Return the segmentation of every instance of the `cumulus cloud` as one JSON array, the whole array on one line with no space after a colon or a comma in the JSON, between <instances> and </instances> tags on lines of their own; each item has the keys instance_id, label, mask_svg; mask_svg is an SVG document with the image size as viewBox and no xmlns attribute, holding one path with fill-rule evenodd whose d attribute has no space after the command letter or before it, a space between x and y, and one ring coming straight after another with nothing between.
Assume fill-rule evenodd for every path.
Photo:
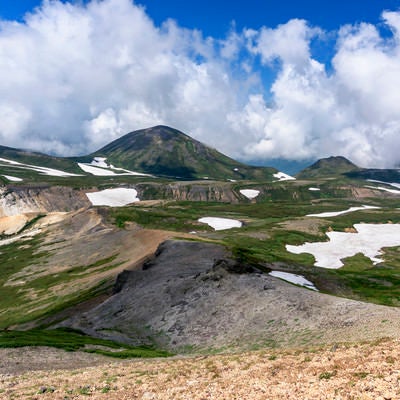
<instances>
[{"instance_id":1,"label":"cumulus cloud","mask_svg":"<svg viewBox=\"0 0 400 400\"><path fill-rule=\"evenodd\" d=\"M364 166L390 167L399 164L400 122L400 12L383 12L382 20L392 31L392 36L382 36L377 27L366 23L341 27L338 31L335 53L328 68L318 60L311 50L313 41L323 41L324 32L303 20L295 19L276 27L266 27L238 32L234 26L224 39L205 37L199 31L182 28L171 19L157 27L141 5L130 0L93 0L85 4L45 0L42 5L26 16L24 22L0 21L0 114L0 144L28 148L65 155L83 154L94 150L130 131L158 124L171 125L232 156L248 160L278 158L301 160L341 154ZM262 76L266 74L274 77L271 87L264 87Z\"/></svg>"},{"instance_id":2,"label":"cumulus cloud","mask_svg":"<svg viewBox=\"0 0 400 400\"><path fill-rule=\"evenodd\" d=\"M254 102L251 98L238 118L238 129L242 129L255 117L259 124L262 115L264 135L246 146L247 157L275 156L291 159L303 159L340 154L350 158L361 166L391 167L399 164L400 158L396 150L400 144L400 114L398 106L400 99L400 45L400 12L383 12L382 19L393 31L393 37L383 38L375 26L363 23L358 25L342 27L338 34L336 53L332 60L332 70L328 73L325 66L311 57L310 42L320 31L310 28L305 21L294 20L273 30L262 30L251 37L251 50L259 54L264 62L279 61L281 65L277 78L271 87L273 106L268 106L263 99L259 100L256 115L248 116ZM289 48L292 42L296 49Z\"/></svg>"}]
</instances>

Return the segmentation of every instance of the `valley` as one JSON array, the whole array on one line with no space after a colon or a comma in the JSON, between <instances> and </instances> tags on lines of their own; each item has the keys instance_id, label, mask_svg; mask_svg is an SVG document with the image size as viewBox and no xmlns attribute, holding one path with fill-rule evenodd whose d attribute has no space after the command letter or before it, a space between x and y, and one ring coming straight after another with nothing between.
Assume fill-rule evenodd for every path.
<instances>
[{"instance_id":1,"label":"valley","mask_svg":"<svg viewBox=\"0 0 400 400\"><path fill-rule=\"evenodd\" d=\"M76 351L76 362L54 363L61 368L80 366L78 359L100 363L110 358L155 357L258 351L283 353L287 349L305 349L336 344L356 343L387 338L395 342L400 336L400 243L399 172L394 170L364 170L340 156L324 159L293 177L272 168L246 166L212 151L175 130L160 126L128 134L89 156L64 159L7 148L0 148L0 346L8 358L22 346L32 346L32 355L40 346ZM165 168L158 149L166 154L174 151L175 167ZM32 369L41 369L44 363L32 362Z\"/></svg>"}]
</instances>

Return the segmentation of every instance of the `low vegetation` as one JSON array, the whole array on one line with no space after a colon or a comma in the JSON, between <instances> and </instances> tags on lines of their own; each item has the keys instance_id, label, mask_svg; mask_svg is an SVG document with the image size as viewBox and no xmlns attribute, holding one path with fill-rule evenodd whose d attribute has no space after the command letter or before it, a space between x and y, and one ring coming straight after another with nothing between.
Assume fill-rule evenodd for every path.
<instances>
[{"instance_id":1,"label":"low vegetation","mask_svg":"<svg viewBox=\"0 0 400 400\"><path fill-rule=\"evenodd\" d=\"M11 348L31 346L43 346L59 348L69 351L75 351L79 350L84 352L100 354L116 358L138 358L161 357L171 356L171 354L165 351L156 349L146 346L131 346L107 340L97 339L86 335L79 331L65 328L60 328L53 330L42 330L36 329L24 331L10 331L6 330L0 331L0 348Z\"/></svg>"},{"instance_id":2,"label":"low vegetation","mask_svg":"<svg viewBox=\"0 0 400 400\"><path fill-rule=\"evenodd\" d=\"M61 287L70 285L76 279L81 279L95 272L99 272L113 268L118 265L114 263L115 256L100 260L90 265L82 266L73 266L57 273L46 272L46 259L49 254L47 250L42 250L42 237L40 235L22 242L15 242L1 247L0 258L1 271L0 278L0 288L2 294L0 298L0 330L12 326L52 315L66 308L104 293L112 286L113 281L103 280L86 289L62 293ZM33 265L37 265L42 273L38 275L29 276L29 267ZM27 272L24 277L14 278L25 268Z\"/></svg>"}]
</instances>

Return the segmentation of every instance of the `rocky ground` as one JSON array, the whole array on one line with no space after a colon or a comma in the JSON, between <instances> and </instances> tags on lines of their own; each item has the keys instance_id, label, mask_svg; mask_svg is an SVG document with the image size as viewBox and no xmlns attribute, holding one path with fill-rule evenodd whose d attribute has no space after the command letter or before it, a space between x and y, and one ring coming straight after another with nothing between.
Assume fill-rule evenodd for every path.
<instances>
[{"instance_id":1,"label":"rocky ground","mask_svg":"<svg viewBox=\"0 0 400 400\"><path fill-rule=\"evenodd\" d=\"M119 280L118 292L91 310L76 314L61 324L81 330L90 335L135 344L150 344L169 349L177 353L199 351L224 351L234 349L248 350L257 348L314 345L340 341L344 342L377 339L383 337L400 338L400 309L376 305L327 295L298 287L233 261L224 247L216 244L176 240L165 242L160 246L156 257L142 269L129 272Z\"/></svg>"},{"instance_id":2,"label":"rocky ground","mask_svg":"<svg viewBox=\"0 0 400 400\"><path fill-rule=\"evenodd\" d=\"M336 399L389 400L400 399L400 361L398 357L400 350L400 341L381 341L352 345L335 345L323 348L280 350L265 350L236 354L150 360L110 361L98 357L93 359L94 366L87 367L87 355L45 349L42 357L37 350L0 350L1 360L10 360L7 364L2 361L0 372L0 399L7 399L133 399L189 399L194 400L215 399ZM63 363L69 370L37 371L26 372L24 363L34 363L35 357L61 368ZM19 352L20 367L16 369L15 360Z\"/></svg>"}]
</instances>

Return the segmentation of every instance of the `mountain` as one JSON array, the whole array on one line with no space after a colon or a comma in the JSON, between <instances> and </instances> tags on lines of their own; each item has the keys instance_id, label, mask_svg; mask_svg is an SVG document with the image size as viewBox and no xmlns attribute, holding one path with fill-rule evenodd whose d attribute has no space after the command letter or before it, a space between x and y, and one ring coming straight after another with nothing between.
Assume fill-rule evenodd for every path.
<instances>
[{"instance_id":1,"label":"mountain","mask_svg":"<svg viewBox=\"0 0 400 400\"><path fill-rule=\"evenodd\" d=\"M390 183L400 183L400 171L397 169L361 169L359 170L350 171L344 174L353 179L358 179L373 180L385 182Z\"/></svg>"},{"instance_id":2,"label":"mountain","mask_svg":"<svg viewBox=\"0 0 400 400\"><path fill-rule=\"evenodd\" d=\"M320 159L309 167L304 169L295 176L299 179L310 179L330 177L337 177L342 175L352 179L373 180L391 183L400 183L400 169L384 169L362 168L359 167L344 157L340 156L333 156L326 158Z\"/></svg>"},{"instance_id":3,"label":"mountain","mask_svg":"<svg viewBox=\"0 0 400 400\"><path fill-rule=\"evenodd\" d=\"M230 179L234 180L245 179L264 179L272 180L272 173L278 172L273 168L248 166L232 159L177 130L169 127L160 125L146 129L134 131L123 136L90 155L90 157L106 157L107 161L117 166L136 171L148 173L160 176L189 179L204 179L204 178L225 180Z\"/></svg>"},{"instance_id":4,"label":"mountain","mask_svg":"<svg viewBox=\"0 0 400 400\"><path fill-rule=\"evenodd\" d=\"M61 170L73 173L77 173L81 172L79 168L76 163L71 159L66 158L62 157L51 156L43 153L13 148L5 146L0 146L0 157L5 159L15 161L24 164L30 164L42 167L48 168L52 168Z\"/></svg>"},{"instance_id":5,"label":"mountain","mask_svg":"<svg viewBox=\"0 0 400 400\"><path fill-rule=\"evenodd\" d=\"M349 172L358 171L361 169L350 161L344 157L340 156L332 156L330 157L321 159L316 162L307 168L303 170L296 175L296 178L301 179L311 179L315 178L332 176L336 176L349 173Z\"/></svg>"}]
</instances>

